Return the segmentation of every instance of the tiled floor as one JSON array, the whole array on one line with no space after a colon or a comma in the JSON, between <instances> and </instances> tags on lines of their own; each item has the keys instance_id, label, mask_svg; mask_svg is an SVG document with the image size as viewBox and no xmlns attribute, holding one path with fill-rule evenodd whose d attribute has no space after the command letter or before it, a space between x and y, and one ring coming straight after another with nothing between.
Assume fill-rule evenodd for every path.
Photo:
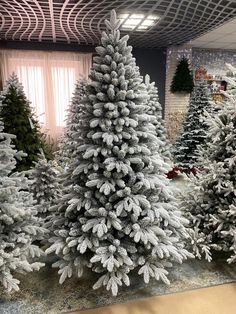
<instances>
[{"instance_id":1,"label":"tiled floor","mask_svg":"<svg viewBox=\"0 0 236 314\"><path fill-rule=\"evenodd\" d=\"M52 269L51 264L54 260L49 260L45 259L47 266L43 268L38 272L31 273L27 276L23 275L17 277L21 280L21 290L14 293L6 293L0 288L0 314L40 314L44 313L51 314L68 313L69 311L84 310L109 306L113 304L125 304L128 302L137 302L144 298L149 298L167 295L175 295L174 293L186 291L191 291L197 288L201 289L207 287L236 282L236 269L235 264L227 264L225 255L214 256L214 260L210 263L204 260L189 260L181 265L175 265L170 271L169 278L172 283L168 286L158 281L153 280L147 285L145 285L142 278L135 273L130 273L131 286L120 289L117 297L112 297L111 294L104 289L93 290L92 287L97 278L94 273L86 272L82 278L78 279L75 276L69 279L62 285L58 284L58 279L57 269ZM147 314L157 314L153 310ZM182 314L192 314L187 311ZM232 314L227 312L221 314ZM172 312L166 313L177 314ZM236 314L236 306L234 314Z\"/></svg>"},{"instance_id":2,"label":"tiled floor","mask_svg":"<svg viewBox=\"0 0 236 314\"><path fill-rule=\"evenodd\" d=\"M73 312L73 314L236 314L236 282L231 284L226 284L202 289L198 289L190 291L168 295L155 297L119 305L115 305L86 311Z\"/></svg>"}]
</instances>

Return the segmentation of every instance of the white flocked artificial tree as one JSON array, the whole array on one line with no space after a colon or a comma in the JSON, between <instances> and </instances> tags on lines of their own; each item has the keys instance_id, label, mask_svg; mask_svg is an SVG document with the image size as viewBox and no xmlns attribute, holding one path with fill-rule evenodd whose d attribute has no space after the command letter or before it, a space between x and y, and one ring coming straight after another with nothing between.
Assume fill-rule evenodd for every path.
<instances>
[{"instance_id":1,"label":"white flocked artificial tree","mask_svg":"<svg viewBox=\"0 0 236 314\"><path fill-rule=\"evenodd\" d=\"M94 289L104 286L107 290L111 290L113 295L117 294L119 285L130 285L129 272L135 269L147 284L151 277L169 284L168 271L174 262L180 263L192 255L184 248L187 235L185 226L186 220L182 217L165 173L166 169L164 160L157 151L153 152L153 147L159 144L159 138L148 129L156 127L151 124L152 116L146 113L148 95L132 54L132 47L127 45L128 36L120 37L119 26L115 11L112 11L110 21L106 21L107 31L102 33L101 45L95 49L98 55L94 58L86 93L86 98L81 109L80 128L76 160L69 167L69 171L64 183L63 195L55 207L57 214L52 221L54 233L50 240L51 245L46 252L55 252L60 259L53 266L59 268L60 283L74 274L79 277L89 268L99 274L99 280L93 285Z\"/></svg>"},{"instance_id":2,"label":"white flocked artificial tree","mask_svg":"<svg viewBox=\"0 0 236 314\"><path fill-rule=\"evenodd\" d=\"M67 112L65 132L64 133L60 144L59 145L59 149L56 155L56 159L57 159L60 166L65 170L72 159L77 146L77 137L74 136L78 127L78 123L80 119L79 117L81 109L81 103L83 98L85 94L86 80L82 78L75 83L75 88L71 102Z\"/></svg>"},{"instance_id":3,"label":"white flocked artificial tree","mask_svg":"<svg viewBox=\"0 0 236 314\"><path fill-rule=\"evenodd\" d=\"M30 189L36 202L35 208L37 209L38 216L43 219L48 219L47 218L50 213L50 208L54 203L60 196L60 186L58 178L60 174L59 168L56 161L50 160L48 162L43 153L41 153L39 157L38 162L35 163L35 167L31 171L31 175L32 183Z\"/></svg>"},{"instance_id":4,"label":"white flocked artificial tree","mask_svg":"<svg viewBox=\"0 0 236 314\"><path fill-rule=\"evenodd\" d=\"M176 165L181 168L185 170L189 170L193 169L197 166L199 166L198 162L199 152L204 146L206 142L206 133L208 127L203 118L204 112L208 111L209 113L213 111L212 101L210 99L209 89L206 81L202 80L197 82L191 95L190 98L188 110L185 116L183 123L182 131L177 140L175 144L173 149L173 153Z\"/></svg>"},{"instance_id":5,"label":"white flocked artificial tree","mask_svg":"<svg viewBox=\"0 0 236 314\"><path fill-rule=\"evenodd\" d=\"M231 64L227 63L225 63L225 66L228 70L228 74L222 78L227 82L227 91L222 91L222 92L227 98L227 99L231 98L231 99L236 101L236 83L235 85L236 77L236 67Z\"/></svg>"},{"instance_id":6,"label":"white flocked artificial tree","mask_svg":"<svg viewBox=\"0 0 236 314\"><path fill-rule=\"evenodd\" d=\"M33 196L29 191L29 182L23 173L12 173L16 166L16 160L25 155L20 152L17 152L11 143L15 136L3 132L3 123L0 121L0 282L8 291L13 290L19 290L19 280L15 278L15 273L25 273L37 270L44 265L39 262L33 262L33 257L38 257L43 254L42 250L31 243L39 237L42 237L46 230L40 226L34 208Z\"/></svg>"},{"instance_id":7,"label":"white flocked artificial tree","mask_svg":"<svg viewBox=\"0 0 236 314\"><path fill-rule=\"evenodd\" d=\"M212 252L217 251L228 252L227 262L236 262L236 98L230 95L220 109L213 119L209 114L205 121L209 125L209 130L207 136L207 146L201 156L201 162L203 166L203 171L198 173L196 177L192 176L189 182L187 192L182 200L181 208L182 207L190 221L192 244L195 253L199 258L203 255L208 260L212 260ZM236 80L229 79L236 89Z\"/></svg>"},{"instance_id":8,"label":"white flocked artificial tree","mask_svg":"<svg viewBox=\"0 0 236 314\"><path fill-rule=\"evenodd\" d=\"M145 76L145 83L147 90L149 98L147 102L148 108L148 109L147 113L151 115L154 119L152 122L155 127L155 131L157 136L159 140L159 144L157 148L156 146L157 151L161 154L168 163L171 164L171 158L172 160L171 151L171 146L167 138L167 134L164 120L162 114L162 106L159 101L158 90L155 84L155 82L150 82L150 77L147 73Z\"/></svg>"}]
</instances>

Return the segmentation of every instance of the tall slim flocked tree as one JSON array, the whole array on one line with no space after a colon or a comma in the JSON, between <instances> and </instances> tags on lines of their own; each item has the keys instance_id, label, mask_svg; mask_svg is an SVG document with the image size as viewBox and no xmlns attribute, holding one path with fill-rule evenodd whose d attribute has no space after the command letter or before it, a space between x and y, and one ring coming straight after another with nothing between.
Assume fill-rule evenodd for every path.
<instances>
[{"instance_id":1,"label":"tall slim flocked tree","mask_svg":"<svg viewBox=\"0 0 236 314\"><path fill-rule=\"evenodd\" d=\"M148 107L148 114L155 118L154 119L153 124L154 124L157 137L159 140L159 146L155 148L158 150L158 151L165 159L170 165L172 157L171 154L171 146L167 138L167 134L164 120L162 116L162 106L159 101L158 90L155 84L155 82L151 82L150 80L150 76L147 74L145 77L145 83L149 98L148 103L147 101Z\"/></svg>"},{"instance_id":2,"label":"tall slim flocked tree","mask_svg":"<svg viewBox=\"0 0 236 314\"><path fill-rule=\"evenodd\" d=\"M79 116L81 109L81 104L82 100L85 95L86 80L83 78L76 83L75 88L71 102L70 106L69 106L67 115L66 120L66 124L65 131L62 138L61 142L59 145L59 149L56 155L56 159L58 160L60 166L64 169L67 167L73 157L74 153L76 150L77 143L77 139L74 135L78 127Z\"/></svg>"},{"instance_id":3,"label":"tall slim flocked tree","mask_svg":"<svg viewBox=\"0 0 236 314\"><path fill-rule=\"evenodd\" d=\"M105 286L107 290L111 290L113 295L117 294L119 286L130 284L129 272L136 269L139 275L143 276L145 283L149 282L150 277L169 283L167 278L168 270L174 262L182 263L191 254L186 251L184 242L187 235L184 225L186 221L179 211L168 180L164 174L165 170L163 158L157 152L153 153L152 148L159 143L157 136L148 130L155 127L151 124L152 116L146 113L147 91L131 54L132 48L127 45L128 36L120 37L119 27L120 23L117 19L115 11L112 11L110 21L106 21L107 31L102 33L101 44L96 50L98 56L94 57L90 78L86 91L86 95L80 125L81 143L78 148L77 159L73 166L73 173L68 179L70 184L65 187L62 198L58 200L57 215L52 222L54 230L54 236L50 239L51 245L47 252L55 251L60 259L53 266L59 267L60 283L74 274L80 277L85 269L90 268L101 276L94 285L94 289Z\"/></svg>"},{"instance_id":4,"label":"tall slim flocked tree","mask_svg":"<svg viewBox=\"0 0 236 314\"><path fill-rule=\"evenodd\" d=\"M51 160L47 161L44 155L45 154L41 154L37 163L35 163L35 167L32 169L31 174L32 183L30 187L30 190L33 196L36 201L36 205L35 207L37 211L38 216L43 219L48 219L47 218L50 213L49 209L60 196L60 185L57 179L60 173L56 166L56 162Z\"/></svg>"},{"instance_id":5,"label":"tall slim flocked tree","mask_svg":"<svg viewBox=\"0 0 236 314\"><path fill-rule=\"evenodd\" d=\"M183 123L182 131L175 144L173 149L173 153L176 165L184 169L192 169L197 166L197 162L199 155L200 150L202 149L206 142L206 132L208 128L207 124L203 118L205 111L211 113L213 112L213 108L212 103L210 100L209 90L206 81L200 81L194 88L194 90L190 98L188 110L185 116Z\"/></svg>"},{"instance_id":6,"label":"tall slim flocked tree","mask_svg":"<svg viewBox=\"0 0 236 314\"><path fill-rule=\"evenodd\" d=\"M0 98L0 117L4 124L4 128L6 133L14 134L16 136L13 140L13 144L14 144L17 150L22 151L27 154L21 160L17 160L17 163L14 171L20 171L29 169L33 166L33 162L37 161L38 155L43 147L44 146L42 136L39 129L39 125L36 119L30 106L30 104L25 95L22 84L19 81L17 76L13 73L6 82L5 86L2 92Z\"/></svg>"},{"instance_id":7,"label":"tall slim flocked tree","mask_svg":"<svg viewBox=\"0 0 236 314\"><path fill-rule=\"evenodd\" d=\"M225 63L225 65L228 70L230 74L231 75L227 75L227 73L225 77L222 78L227 82L227 90L225 91L221 91L228 99L230 98L234 100L236 100L236 86L235 82L236 78L236 67L228 63Z\"/></svg>"},{"instance_id":8,"label":"tall slim flocked tree","mask_svg":"<svg viewBox=\"0 0 236 314\"><path fill-rule=\"evenodd\" d=\"M3 125L0 121L0 283L8 290L19 290L19 280L14 277L16 273L25 273L37 270L44 265L38 262L33 262L33 257L38 257L44 252L35 245L31 243L39 237L42 237L46 230L40 226L34 208L34 203L32 194L28 192L29 188L29 184L28 180L23 173L12 173L16 164L16 158L19 159L25 155L16 151L11 143L15 136L3 132Z\"/></svg>"},{"instance_id":9,"label":"tall slim flocked tree","mask_svg":"<svg viewBox=\"0 0 236 314\"><path fill-rule=\"evenodd\" d=\"M204 171L198 173L196 177L192 177L189 183L189 187L182 201L181 207L190 220L192 243L196 256L201 257L202 255L211 261L213 251L223 251L228 253L228 262L236 262L236 164L236 97L229 97L227 101L215 115L214 119L209 115L206 122L209 126L207 138L207 145L201 156ZM236 89L236 82L234 79L234 85ZM231 85L233 81L231 78Z\"/></svg>"}]
</instances>

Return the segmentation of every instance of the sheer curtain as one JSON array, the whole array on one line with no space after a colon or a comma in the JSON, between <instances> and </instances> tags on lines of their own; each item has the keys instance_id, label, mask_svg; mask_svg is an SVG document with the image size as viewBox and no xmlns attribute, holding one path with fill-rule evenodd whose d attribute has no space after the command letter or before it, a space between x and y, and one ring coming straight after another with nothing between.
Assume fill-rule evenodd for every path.
<instances>
[{"instance_id":1,"label":"sheer curtain","mask_svg":"<svg viewBox=\"0 0 236 314\"><path fill-rule=\"evenodd\" d=\"M35 51L6 50L0 51L0 62L3 82L7 79L12 72L16 73L24 87L25 92L33 107L42 127L49 135L55 139L59 138L65 124L65 118L66 110L70 102L74 89L75 82L82 76L87 78L90 70L92 58L92 54L88 53L55 52Z\"/></svg>"}]
</instances>

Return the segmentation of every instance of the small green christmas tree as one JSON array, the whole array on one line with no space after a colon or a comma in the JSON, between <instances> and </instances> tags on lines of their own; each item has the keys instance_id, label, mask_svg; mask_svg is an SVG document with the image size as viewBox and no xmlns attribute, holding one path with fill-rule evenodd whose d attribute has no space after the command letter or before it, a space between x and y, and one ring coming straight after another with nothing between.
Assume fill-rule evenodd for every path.
<instances>
[{"instance_id":1,"label":"small green christmas tree","mask_svg":"<svg viewBox=\"0 0 236 314\"><path fill-rule=\"evenodd\" d=\"M40 150L44 145L43 139L39 129L39 125L31 109L30 104L25 95L22 84L19 81L17 76L13 73L7 81L3 91L1 95L0 102L0 117L4 124L5 132L8 133L13 134L17 137L12 141L18 151L23 151L28 155L19 160L17 160L17 164L15 170L16 171L28 170L32 167L34 162L37 161Z\"/></svg>"},{"instance_id":2,"label":"small green christmas tree","mask_svg":"<svg viewBox=\"0 0 236 314\"><path fill-rule=\"evenodd\" d=\"M170 89L172 93L182 92L187 93L191 93L193 90L194 85L193 78L193 77L189 68L189 62L187 58L183 57L179 62L176 69L172 82L171 87L171 89Z\"/></svg>"}]
</instances>

